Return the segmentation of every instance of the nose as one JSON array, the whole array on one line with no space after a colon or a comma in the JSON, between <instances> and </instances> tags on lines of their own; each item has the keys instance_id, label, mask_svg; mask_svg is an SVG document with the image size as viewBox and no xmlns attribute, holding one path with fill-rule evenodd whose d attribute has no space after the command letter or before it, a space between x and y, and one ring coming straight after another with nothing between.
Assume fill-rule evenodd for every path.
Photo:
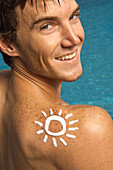
<instances>
[{"instance_id":1,"label":"nose","mask_svg":"<svg viewBox=\"0 0 113 170\"><path fill-rule=\"evenodd\" d=\"M62 37L61 45L63 48L67 48L75 46L79 44L80 43L80 39L79 38L72 27L73 26L68 25L70 26L63 27L65 28L62 30L63 39Z\"/></svg>"}]
</instances>

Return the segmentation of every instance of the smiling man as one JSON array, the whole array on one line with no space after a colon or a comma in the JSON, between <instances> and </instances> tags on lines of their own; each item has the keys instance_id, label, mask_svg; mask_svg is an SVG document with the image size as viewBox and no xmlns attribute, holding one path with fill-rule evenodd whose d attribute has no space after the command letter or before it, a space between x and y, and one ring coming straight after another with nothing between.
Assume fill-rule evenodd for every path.
<instances>
[{"instance_id":1,"label":"smiling man","mask_svg":"<svg viewBox=\"0 0 113 170\"><path fill-rule=\"evenodd\" d=\"M60 99L61 84L64 80L69 82L77 80L82 75L82 68L80 58L80 54L84 38L84 31L79 19L80 7L74 0L0 0L0 48L5 61L11 68L11 70L5 70L0 72L0 147L0 170L99 170L103 169L108 170L113 170L113 125L112 120L108 113L101 108L93 106L77 105L71 106Z\"/></svg>"}]
</instances>

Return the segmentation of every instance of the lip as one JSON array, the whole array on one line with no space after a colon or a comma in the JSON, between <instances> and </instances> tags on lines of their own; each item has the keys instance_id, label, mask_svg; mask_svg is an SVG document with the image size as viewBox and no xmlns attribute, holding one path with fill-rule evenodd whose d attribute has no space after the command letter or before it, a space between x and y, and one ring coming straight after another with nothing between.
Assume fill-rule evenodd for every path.
<instances>
[{"instance_id":1,"label":"lip","mask_svg":"<svg viewBox=\"0 0 113 170\"><path fill-rule=\"evenodd\" d=\"M78 48L73 53L67 54L65 55L66 56L66 55L70 55L73 54L73 53L76 52L76 55L72 59L69 59L69 60L57 60L57 59L55 59L56 61L60 63L72 63L72 62L76 62L78 60L79 57L79 55L78 55ZM64 55L63 56L64 56ZM60 57L59 57L60 58Z\"/></svg>"}]
</instances>

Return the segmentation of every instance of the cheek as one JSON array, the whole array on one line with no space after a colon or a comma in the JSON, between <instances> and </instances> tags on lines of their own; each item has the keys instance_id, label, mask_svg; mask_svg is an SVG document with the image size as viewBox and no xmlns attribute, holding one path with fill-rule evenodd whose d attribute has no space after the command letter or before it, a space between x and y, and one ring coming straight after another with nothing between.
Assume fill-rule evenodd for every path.
<instances>
[{"instance_id":1,"label":"cheek","mask_svg":"<svg viewBox=\"0 0 113 170\"><path fill-rule=\"evenodd\" d=\"M37 36L38 38L33 40L34 44L34 47L31 47L37 49L42 55L48 57L46 56L51 56L53 52L54 52L58 45L59 44L58 35L54 34L47 36L41 36L43 37Z\"/></svg>"}]
</instances>

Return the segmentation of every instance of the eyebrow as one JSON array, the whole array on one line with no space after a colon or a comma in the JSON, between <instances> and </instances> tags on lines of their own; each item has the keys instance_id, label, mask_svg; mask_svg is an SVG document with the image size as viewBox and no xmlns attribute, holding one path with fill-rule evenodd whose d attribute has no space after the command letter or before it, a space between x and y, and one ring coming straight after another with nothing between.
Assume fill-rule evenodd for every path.
<instances>
[{"instance_id":1,"label":"eyebrow","mask_svg":"<svg viewBox=\"0 0 113 170\"><path fill-rule=\"evenodd\" d=\"M76 13L78 11L80 11L80 6L78 5L76 9L72 12L72 15Z\"/></svg>"},{"instance_id":2,"label":"eyebrow","mask_svg":"<svg viewBox=\"0 0 113 170\"><path fill-rule=\"evenodd\" d=\"M52 16L46 16L48 17L44 17L40 18L31 24L31 29L33 29L34 25L39 23L43 21L51 21L49 20L54 21L58 21L58 18L55 16L56 17ZM75 8L77 9L73 9L75 10L72 12L72 15L76 13L76 12L80 10L80 6L79 5Z\"/></svg>"}]
</instances>

